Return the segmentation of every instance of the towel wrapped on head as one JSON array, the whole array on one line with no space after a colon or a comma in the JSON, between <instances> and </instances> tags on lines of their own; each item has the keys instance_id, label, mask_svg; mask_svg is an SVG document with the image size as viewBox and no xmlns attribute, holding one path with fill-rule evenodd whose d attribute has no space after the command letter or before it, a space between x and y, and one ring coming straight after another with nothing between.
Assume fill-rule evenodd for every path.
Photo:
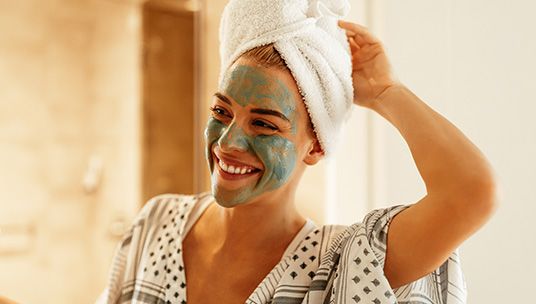
<instances>
[{"instance_id":1,"label":"towel wrapped on head","mask_svg":"<svg viewBox=\"0 0 536 304\"><path fill-rule=\"evenodd\" d=\"M337 21L345 16L350 8L347 0L231 0L226 7L221 20L220 33L221 79L229 67L244 53L257 47L272 44L284 60L295 80L302 95L317 137L326 156L332 155L338 147L342 134L343 125L353 102L352 71L350 50L344 30L338 27Z\"/></svg>"}]
</instances>

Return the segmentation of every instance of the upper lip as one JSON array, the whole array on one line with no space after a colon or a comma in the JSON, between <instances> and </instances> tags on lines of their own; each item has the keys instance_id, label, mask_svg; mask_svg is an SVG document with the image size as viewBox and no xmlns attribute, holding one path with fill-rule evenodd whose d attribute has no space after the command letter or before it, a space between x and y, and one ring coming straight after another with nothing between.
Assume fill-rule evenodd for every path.
<instances>
[{"instance_id":1,"label":"upper lip","mask_svg":"<svg viewBox=\"0 0 536 304\"><path fill-rule=\"evenodd\" d=\"M260 170L257 166L249 164L244 163L233 158L230 158L226 156L224 156L215 152L214 151L214 156L219 160L223 161L225 164L230 165L237 167L252 167L253 169Z\"/></svg>"}]
</instances>

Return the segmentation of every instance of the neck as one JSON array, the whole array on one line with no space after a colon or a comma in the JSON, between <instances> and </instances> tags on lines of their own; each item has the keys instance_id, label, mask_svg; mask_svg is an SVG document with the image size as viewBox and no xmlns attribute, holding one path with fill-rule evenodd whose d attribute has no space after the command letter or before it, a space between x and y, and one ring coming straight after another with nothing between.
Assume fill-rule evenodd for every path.
<instances>
[{"instance_id":1,"label":"neck","mask_svg":"<svg viewBox=\"0 0 536 304\"><path fill-rule=\"evenodd\" d=\"M276 197L271 197L269 201L256 201L232 208L228 208L222 207L217 204L212 204L207 211L207 227L212 236L213 248L215 252L231 252L237 250L241 250L246 246L250 249L257 249L261 250L267 246L278 246L286 248L305 223L305 219L298 213L295 207L293 197L289 200L287 195L287 200L280 200Z\"/></svg>"}]
</instances>

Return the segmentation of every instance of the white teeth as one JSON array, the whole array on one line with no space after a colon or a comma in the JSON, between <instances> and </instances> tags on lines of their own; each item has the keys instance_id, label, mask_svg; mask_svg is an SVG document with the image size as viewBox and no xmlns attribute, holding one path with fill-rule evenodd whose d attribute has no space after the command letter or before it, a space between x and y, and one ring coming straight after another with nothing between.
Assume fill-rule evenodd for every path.
<instances>
[{"instance_id":1,"label":"white teeth","mask_svg":"<svg viewBox=\"0 0 536 304\"><path fill-rule=\"evenodd\" d=\"M219 165L222 169L224 171L231 174L242 174L251 173L253 170L251 168L247 167L236 167L232 165L228 165L222 161L220 159L219 164Z\"/></svg>"},{"instance_id":2,"label":"white teeth","mask_svg":"<svg viewBox=\"0 0 536 304\"><path fill-rule=\"evenodd\" d=\"M220 159L220 165L225 172L226 170L227 172L228 168L227 164L223 163Z\"/></svg>"}]
</instances>

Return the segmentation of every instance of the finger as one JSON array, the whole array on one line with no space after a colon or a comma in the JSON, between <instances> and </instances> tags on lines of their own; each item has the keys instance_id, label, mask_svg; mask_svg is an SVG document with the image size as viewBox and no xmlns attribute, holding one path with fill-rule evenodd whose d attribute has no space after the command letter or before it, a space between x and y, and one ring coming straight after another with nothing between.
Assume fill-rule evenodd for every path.
<instances>
[{"instance_id":1,"label":"finger","mask_svg":"<svg viewBox=\"0 0 536 304\"><path fill-rule=\"evenodd\" d=\"M342 28L346 30L347 36L355 38L358 45L362 46L365 44L371 44L380 43L379 39L367 28L363 26L353 23L340 20L338 24ZM361 37L358 40L357 37Z\"/></svg>"},{"instance_id":2,"label":"finger","mask_svg":"<svg viewBox=\"0 0 536 304\"><path fill-rule=\"evenodd\" d=\"M364 39L362 36L358 35L357 35L353 37L353 39L358 46L361 47L362 47L368 44Z\"/></svg>"},{"instance_id":3,"label":"finger","mask_svg":"<svg viewBox=\"0 0 536 304\"><path fill-rule=\"evenodd\" d=\"M356 34L362 34L370 32L370 31L367 27L351 22L340 20L338 21L338 25L342 28L352 32Z\"/></svg>"},{"instance_id":4,"label":"finger","mask_svg":"<svg viewBox=\"0 0 536 304\"><path fill-rule=\"evenodd\" d=\"M348 41L353 41L354 44L359 48L361 48L367 45L368 44L361 35L360 35L347 31L347 35Z\"/></svg>"},{"instance_id":5,"label":"finger","mask_svg":"<svg viewBox=\"0 0 536 304\"><path fill-rule=\"evenodd\" d=\"M352 55L356 53L360 50L360 48L355 42L352 38L349 38L348 40L350 47L351 53Z\"/></svg>"}]
</instances>

